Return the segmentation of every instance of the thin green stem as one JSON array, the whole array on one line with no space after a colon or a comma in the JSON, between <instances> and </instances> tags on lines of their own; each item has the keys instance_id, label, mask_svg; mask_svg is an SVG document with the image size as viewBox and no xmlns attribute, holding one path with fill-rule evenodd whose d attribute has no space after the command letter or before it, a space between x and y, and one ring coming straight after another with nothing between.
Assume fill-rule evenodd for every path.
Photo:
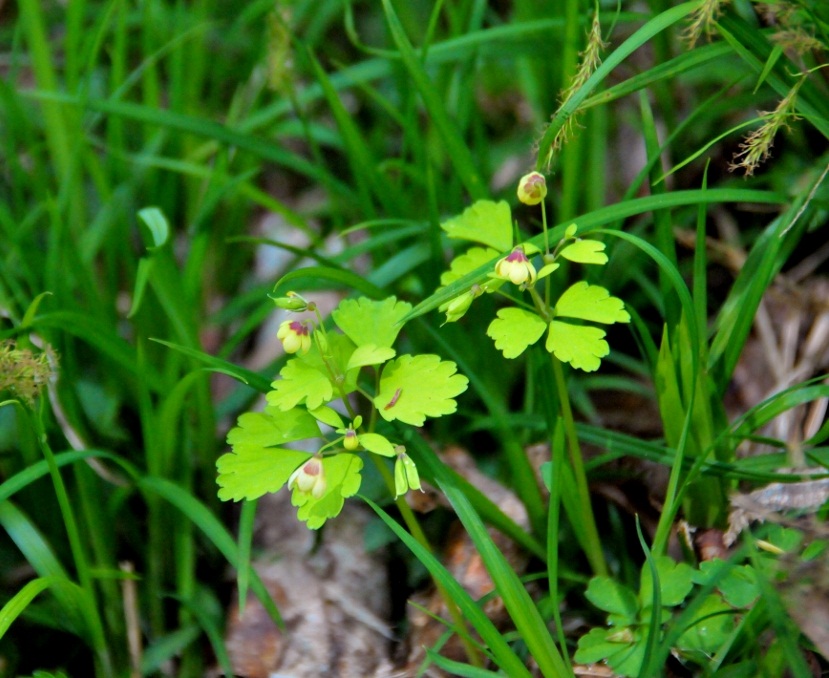
<instances>
[{"instance_id":1,"label":"thin green stem","mask_svg":"<svg viewBox=\"0 0 829 678\"><path fill-rule=\"evenodd\" d=\"M589 489L583 462L583 458L578 438L566 383L561 363L554 355L550 354L552 368L557 388L563 421L568 444L570 462L574 477L583 519L582 523L587 533L580 535L580 541L595 575L608 575L608 570L601 545L589 494Z\"/></svg>"},{"instance_id":2,"label":"thin green stem","mask_svg":"<svg viewBox=\"0 0 829 678\"><path fill-rule=\"evenodd\" d=\"M90 625L90 635L95 646L96 653L97 675L113 676L112 665L106 643L103 624L97 604L92 575L78 525L67 490L45 432L42 420L46 400L42 400L41 412L37 414L27 409L34 427L39 446L47 464L66 531L79 583L87 598L87 620Z\"/></svg>"},{"instance_id":3,"label":"thin green stem","mask_svg":"<svg viewBox=\"0 0 829 678\"><path fill-rule=\"evenodd\" d=\"M546 203L543 199L541 202L542 220L542 224L544 240L545 255L549 255L550 251L548 229L546 211ZM545 258L545 264L548 263Z\"/></svg>"},{"instance_id":4,"label":"thin green stem","mask_svg":"<svg viewBox=\"0 0 829 678\"><path fill-rule=\"evenodd\" d=\"M467 628L467 624L456 603L442 585L438 579L433 578L436 589L443 600L458 632L459 637L464 647L467 657L472 665L479 668L483 666L483 660ZM403 495L395 498L395 503L409 531L415 539L423 548L432 554L433 550L414 513ZM395 493L395 484L393 474L385 463L372 454L370 457L379 471L391 493Z\"/></svg>"}]
</instances>

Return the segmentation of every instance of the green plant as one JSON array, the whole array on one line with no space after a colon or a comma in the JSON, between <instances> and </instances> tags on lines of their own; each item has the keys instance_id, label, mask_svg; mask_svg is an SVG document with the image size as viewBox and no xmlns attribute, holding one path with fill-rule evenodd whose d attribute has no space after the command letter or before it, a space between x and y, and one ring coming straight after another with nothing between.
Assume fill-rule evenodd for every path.
<instances>
[{"instance_id":1,"label":"green plant","mask_svg":"<svg viewBox=\"0 0 829 678\"><path fill-rule=\"evenodd\" d=\"M294 294L274 301L295 312L316 311L316 321L285 320L279 333L287 352L300 354L288 361L267 395L268 405L262 413L244 413L227 437L233 451L220 457L217 463L220 499L255 500L267 492L276 492L286 484L292 492L292 503L299 508L298 517L314 530L341 512L344 500L359 491L362 463L358 451L395 459L394 481L388 481L397 498L411 488L420 489L417 469L403 447L376 430L380 419L386 422L400 421L411 426L422 426L427 417L439 417L456 411L455 397L466 390L468 379L456 373L456 365L431 354L398 356L392 347L401 328L400 323L412 307L391 297L379 302L364 298L343 301L331 315L340 332L328 331L315 305ZM313 451L283 447L304 440L317 448ZM323 436L320 423L334 430L322 444L314 442ZM348 412L348 424L330 404L337 403ZM351 394L362 396L361 404L352 403ZM371 368L373 378L364 376L363 368Z\"/></svg>"}]
</instances>

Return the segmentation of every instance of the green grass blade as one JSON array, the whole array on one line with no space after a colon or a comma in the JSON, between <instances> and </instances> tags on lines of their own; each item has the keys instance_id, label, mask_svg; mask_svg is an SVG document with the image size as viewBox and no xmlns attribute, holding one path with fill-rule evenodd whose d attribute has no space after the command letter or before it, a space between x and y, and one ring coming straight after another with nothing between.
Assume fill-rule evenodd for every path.
<instances>
[{"instance_id":1,"label":"green grass blade","mask_svg":"<svg viewBox=\"0 0 829 678\"><path fill-rule=\"evenodd\" d=\"M239 524L238 543L239 564L237 568L237 581L239 616L243 616L250 580L251 564L250 560L257 504L258 500L243 500Z\"/></svg>"},{"instance_id":2,"label":"green grass blade","mask_svg":"<svg viewBox=\"0 0 829 678\"><path fill-rule=\"evenodd\" d=\"M419 92L432 121L435 125L446 147L446 151L461 181L473 199L479 199L487 197L488 192L476 168L476 164L468 148L463 140L462 134L445 109L443 98L430 80L408 38L390 0L382 0L387 21L394 41L400 53L403 63Z\"/></svg>"},{"instance_id":3,"label":"green grass blade","mask_svg":"<svg viewBox=\"0 0 829 678\"><path fill-rule=\"evenodd\" d=\"M347 270L316 266L311 266L292 271L282 277L274 287L274 292L286 292L292 288L287 285L288 281L309 280L312 284L306 287L302 284L295 289L319 289L319 285L313 284L318 281L325 280L333 282L340 286L350 287L374 299L381 299L387 295L383 290L359 275Z\"/></svg>"},{"instance_id":4,"label":"green grass blade","mask_svg":"<svg viewBox=\"0 0 829 678\"><path fill-rule=\"evenodd\" d=\"M0 609L0 638L3 637L10 626L19 615L25 610L35 597L48 588L49 588L51 579L47 577L40 577L30 581Z\"/></svg>"},{"instance_id":5,"label":"green grass blade","mask_svg":"<svg viewBox=\"0 0 829 678\"><path fill-rule=\"evenodd\" d=\"M225 374L258 391L264 393L270 390L271 379L266 378L250 370L235 365L225 360L216 357L199 350L171 342L154 338L150 340L197 360L205 364L213 371Z\"/></svg>"},{"instance_id":6,"label":"green grass blade","mask_svg":"<svg viewBox=\"0 0 829 678\"><path fill-rule=\"evenodd\" d=\"M456 487L445 479L438 478L438 483L455 510L482 559L508 612L520 635L544 676L566 676L569 672L538 610L521 581L487 532L485 526L463 493Z\"/></svg>"},{"instance_id":7,"label":"green grass blade","mask_svg":"<svg viewBox=\"0 0 829 678\"><path fill-rule=\"evenodd\" d=\"M440 582L487 645L496 664L512 678L530 677L530 673L479 606L450 574L437 558L424 548L380 507L369 499L363 498L381 519L412 552L435 579Z\"/></svg>"},{"instance_id":8,"label":"green grass blade","mask_svg":"<svg viewBox=\"0 0 829 678\"><path fill-rule=\"evenodd\" d=\"M647 196L604 207L578 217L574 221L579 225L579 234L582 236L604 225L658 209L666 209L682 206L736 202L771 204L784 204L788 198L778 193L748 189L729 189L690 190L674 191L660 196ZM487 264L482 266L456 281L440 289L419 303L401 322L407 322L434 309L466 291L474 284L483 282L498 260L500 255ZM572 222L568 221L551 228L549 232L550 241L554 241L563 237L566 228ZM543 234L527 240L540 249L544 246Z\"/></svg>"},{"instance_id":9,"label":"green grass blade","mask_svg":"<svg viewBox=\"0 0 829 678\"><path fill-rule=\"evenodd\" d=\"M195 525L199 528L202 532L235 569L240 566L239 550L233 538L215 515L201 502L174 483L162 478L147 476L138 481L139 489L159 496L176 508ZM279 626L283 627L282 619L270 595L255 570L251 569L250 574L251 588L270 616Z\"/></svg>"}]
</instances>

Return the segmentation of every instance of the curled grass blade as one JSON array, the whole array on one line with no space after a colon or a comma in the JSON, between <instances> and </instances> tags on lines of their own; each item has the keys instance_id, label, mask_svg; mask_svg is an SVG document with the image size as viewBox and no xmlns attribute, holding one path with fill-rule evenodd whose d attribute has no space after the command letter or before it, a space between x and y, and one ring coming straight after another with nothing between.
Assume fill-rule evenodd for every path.
<instances>
[{"instance_id":1,"label":"curled grass blade","mask_svg":"<svg viewBox=\"0 0 829 678\"><path fill-rule=\"evenodd\" d=\"M35 597L45 590L50 587L52 580L48 577L40 577L30 581L0 609L0 638L3 637L10 626L19 615L25 610Z\"/></svg>"},{"instance_id":2,"label":"curled grass blade","mask_svg":"<svg viewBox=\"0 0 829 678\"><path fill-rule=\"evenodd\" d=\"M294 281L308 281L312 283L309 287L313 289L319 289L319 286L314 284L316 281L325 280L335 283L339 286L350 287L374 299L380 299L387 295L384 290L370 282L363 277L347 270L317 266L313 266L292 271L280 278L274 288L274 293L278 290L281 292L290 290L286 283ZM307 286L300 286L296 289L307 289Z\"/></svg>"}]
</instances>

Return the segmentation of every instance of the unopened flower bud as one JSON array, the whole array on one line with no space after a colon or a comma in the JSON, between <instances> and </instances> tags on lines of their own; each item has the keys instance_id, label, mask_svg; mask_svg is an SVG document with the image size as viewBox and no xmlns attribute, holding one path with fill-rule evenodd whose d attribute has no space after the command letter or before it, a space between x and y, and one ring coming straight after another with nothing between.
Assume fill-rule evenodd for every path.
<instances>
[{"instance_id":1,"label":"unopened flower bud","mask_svg":"<svg viewBox=\"0 0 829 678\"><path fill-rule=\"evenodd\" d=\"M292 354L298 352L303 353L307 352L311 346L311 336L310 323L306 321L286 320L281 324L277 333L277 338L281 340L286 353Z\"/></svg>"},{"instance_id":2,"label":"unopened flower bud","mask_svg":"<svg viewBox=\"0 0 829 678\"><path fill-rule=\"evenodd\" d=\"M296 489L305 494L310 494L313 498L318 499L325 493L327 484L325 479L324 468L321 458L316 456L305 462L293 472L289 479L288 484L290 490Z\"/></svg>"},{"instance_id":3,"label":"unopened flower bud","mask_svg":"<svg viewBox=\"0 0 829 678\"><path fill-rule=\"evenodd\" d=\"M347 450L351 451L355 450L358 446L359 442L358 437L356 431L352 428L348 428L346 431L345 436L343 440L343 447Z\"/></svg>"},{"instance_id":4,"label":"unopened flower bud","mask_svg":"<svg viewBox=\"0 0 829 678\"><path fill-rule=\"evenodd\" d=\"M534 171L522 177L519 182L517 192L518 199L524 204L529 205L537 205L544 199L547 193L546 182L545 177L538 172Z\"/></svg>"},{"instance_id":5,"label":"unopened flower bud","mask_svg":"<svg viewBox=\"0 0 829 678\"><path fill-rule=\"evenodd\" d=\"M394 472L396 497L406 493L409 489L416 490L422 490L418 472L415 463L405 452L405 448L397 446L403 450L399 453L395 462L395 467Z\"/></svg>"},{"instance_id":6,"label":"unopened flower bud","mask_svg":"<svg viewBox=\"0 0 829 678\"><path fill-rule=\"evenodd\" d=\"M466 292L440 306L440 311L447 313L445 323L454 322L462 318L471 306L473 300L483 293L483 289L479 285L475 284Z\"/></svg>"},{"instance_id":7,"label":"unopened flower bud","mask_svg":"<svg viewBox=\"0 0 829 678\"><path fill-rule=\"evenodd\" d=\"M495 269L495 274L500 278L509 280L516 285L530 285L534 283L536 279L536 270L525 254L523 247L519 245L513 249L511 253L497 262Z\"/></svg>"},{"instance_id":8,"label":"unopened flower bud","mask_svg":"<svg viewBox=\"0 0 829 678\"><path fill-rule=\"evenodd\" d=\"M271 297L277 307L283 309L296 312L300 312L309 310L309 303L295 292L288 292L286 296L282 297Z\"/></svg>"}]
</instances>

